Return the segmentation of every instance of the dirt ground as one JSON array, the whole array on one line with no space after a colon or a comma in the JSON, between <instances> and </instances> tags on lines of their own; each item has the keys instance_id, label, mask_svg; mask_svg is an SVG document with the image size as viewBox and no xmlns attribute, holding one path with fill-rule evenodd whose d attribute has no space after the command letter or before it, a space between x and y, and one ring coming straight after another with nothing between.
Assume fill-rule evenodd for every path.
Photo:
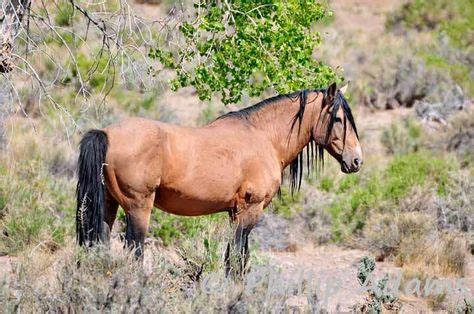
<instances>
[{"instance_id":1,"label":"dirt ground","mask_svg":"<svg viewBox=\"0 0 474 314\"><path fill-rule=\"evenodd\" d=\"M272 263L281 267L284 274L289 277L299 276L303 273L313 280L313 285L321 285L321 299L328 298L324 308L330 312L349 312L354 305L364 301L366 294L361 288L356 279L358 262L364 255L371 255L367 251L352 249L344 249L340 247L331 245L327 246L315 246L307 244L294 252L274 252L270 253ZM404 288L402 285L400 299L402 313L426 312L428 307L426 299L404 295ZM402 269L389 262L378 262L374 274L377 279L383 278L386 273L395 278ZM471 296L474 291L474 258L470 255L465 280L465 287L469 289ZM290 306L303 308L308 305L306 296L292 298ZM454 295L448 296L449 301L455 303L462 301L461 294L458 290ZM337 288L328 287L332 282ZM454 282L454 278L447 279Z\"/></svg>"}]
</instances>

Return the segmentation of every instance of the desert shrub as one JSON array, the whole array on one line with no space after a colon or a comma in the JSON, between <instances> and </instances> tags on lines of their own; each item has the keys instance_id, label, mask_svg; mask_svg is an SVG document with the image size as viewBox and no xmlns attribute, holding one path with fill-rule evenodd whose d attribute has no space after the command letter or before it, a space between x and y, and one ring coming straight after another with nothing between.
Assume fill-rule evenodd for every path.
<instances>
[{"instance_id":1,"label":"desert shrub","mask_svg":"<svg viewBox=\"0 0 474 314\"><path fill-rule=\"evenodd\" d=\"M297 192L293 196L287 187L282 186L279 195L275 197L272 201L273 212L286 218L291 218L293 214L294 214L300 211L301 207L299 203L301 199L301 194Z\"/></svg>"},{"instance_id":2,"label":"desert shrub","mask_svg":"<svg viewBox=\"0 0 474 314\"><path fill-rule=\"evenodd\" d=\"M388 153L395 154L404 154L413 152L417 151L420 145L421 138L422 132L420 125L412 119L406 119L399 123L392 123L391 126L383 131L381 139L382 144L384 145Z\"/></svg>"},{"instance_id":3,"label":"desert shrub","mask_svg":"<svg viewBox=\"0 0 474 314\"><path fill-rule=\"evenodd\" d=\"M209 103L201 112L197 122L199 126L200 125L204 125L209 123L213 121L222 114L226 113L225 112L222 107L219 111L215 104L211 103Z\"/></svg>"},{"instance_id":4,"label":"desert shrub","mask_svg":"<svg viewBox=\"0 0 474 314\"><path fill-rule=\"evenodd\" d=\"M338 189L339 193L337 199L327 208L333 219L333 239L339 241L354 233L360 232L366 224L369 214L378 210L384 210L397 207L400 203L409 193L413 187L425 187L433 189L440 195L446 195L449 182L449 171L456 169L456 162L450 158L436 157L425 150L413 153L396 156L383 171L372 171L365 176L357 179L348 176L340 181Z\"/></svg>"},{"instance_id":5,"label":"desert shrub","mask_svg":"<svg viewBox=\"0 0 474 314\"><path fill-rule=\"evenodd\" d=\"M364 239L368 248L376 254L376 260L383 260L388 256L394 254L399 247L401 241L397 221L400 217L395 213L383 214L378 213L371 216L364 231Z\"/></svg>"},{"instance_id":6,"label":"desert shrub","mask_svg":"<svg viewBox=\"0 0 474 314\"><path fill-rule=\"evenodd\" d=\"M364 303L359 303L354 306L353 310L358 313L382 313L384 309L391 310L395 310L399 309L398 299L388 289L387 283L388 281L388 276L378 280L372 277L376 266L375 260L371 257L365 256L359 261L358 268L357 279L360 285L366 289L368 295Z\"/></svg>"},{"instance_id":7,"label":"desert shrub","mask_svg":"<svg viewBox=\"0 0 474 314\"><path fill-rule=\"evenodd\" d=\"M79 76L84 83L88 85L87 87L98 92L112 88L116 73L114 71L109 65L111 61L107 56L99 51L96 55L87 55L83 53L79 53L76 57L76 63L69 62L69 73L62 78L62 84L68 84L74 79L74 83L79 83Z\"/></svg>"},{"instance_id":8,"label":"desert shrub","mask_svg":"<svg viewBox=\"0 0 474 314\"><path fill-rule=\"evenodd\" d=\"M398 248L396 258L396 262L400 265L408 264L419 256L425 254L424 250L427 247L429 238L431 232L435 231L434 224L434 219L425 214L415 213L405 213L400 215L397 221L396 221L399 238L398 239Z\"/></svg>"},{"instance_id":9,"label":"desert shrub","mask_svg":"<svg viewBox=\"0 0 474 314\"><path fill-rule=\"evenodd\" d=\"M453 0L455 1L443 0L430 1L424 0L415 0L404 4L393 14L387 20L387 28L394 28L398 27L407 28L414 28L418 30L438 30L448 35L454 44L463 47L469 46L474 40L474 30L473 32L474 20L472 17L474 13L474 6L470 0Z\"/></svg>"},{"instance_id":10,"label":"desert shrub","mask_svg":"<svg viewBox=\"0 0 474 314\"><path fill-rule=\"evenodd\" d=\"M219 215L213 215L197 217L182 217L166 213L160 210L153 210L150 229L153 236L158 237L162 240L164 245L169 245L177 241L182 240L185 238L193 238L198 234L208 228L212 228L213 224L220 225L229 226L227 219L227 212Z\"/></svg>"},{"instance_id":11,"label":"desert shrub","mask_svg":"<svg viewBox=\"0 0 474 314\"><path fill-rule=\"evenodd\" d=\"M40 252L32 252L19 258L15 263L13 272L4 280L0 279L0 307L8 312L14 311L53 312L145 312L154 311L158 308L166 312L225 312L242 311L259 312L271 309L290 310L291 306L287 301L294 296L301 296L308 301L306 306L307 310L321 308L312 285L308 285L304 276L295 276L289 279L273 266L256 265L249 271L246 281L238 284L226 278L222 271L214 272L204 270L196 277L195 266L167 251L159 251L152 247L147 250L144 265L134 260L133 255L126 251L114 252L101 247L96 247L85 252L80 249L67 248L55 252L53 256L45 255Z\"/></svg>"},{"instance_id":12,"label":"desert shrub","mask_svg":"<svg viewBox=\"0 0 474 314\"><path fill-rule=\"evenodd\" d=\"M27 260L22 260L17 266L12 278L17 283L20 279L24 283L21 287L22 297L16 298L8 293L3 301L3 309L27 309L37 311L102 311L122 309L133 310L145 305L150 306L163 306L169 297L164 293L167 289L173 289L173 284L165 278L170 275L165 266L158 261L153 261L156 263L154 275L150 276L141 269L141 264L133 260L132 254L112 254L106 249L100 247L86 254L81 251L58 255L63 259L54 271L57 275L50 274L49 285L41 284L36 280L42 276L32 270L39 267ZM51 265L42 266L42 271L46 276L52 269ZM152 289L160 289L160 293L151 294ZM175 276L175 282L179 283L179 276ZM16 287L8 287L14 292ZM165 288L164 283L169 284Z\"/></svg>"},{"instance_id":13,"label":"desert shrub","mask_svg":"<svg viewBox=\"0 0 474 314\"><path fill-rule=\"evenodd\" d=\"M455 151L460 158L462 163L465 165L472 164L474 160L474 110L469 109L453 117L450 121L450 127L447 134L435 140L450 151Z\"/></svg>"},{"instance_id":14,"label":"desert shrub","mask_svg":"<svg viewBox=\"0 0 474 314\"><path fill-rule=\"evenodd\" d=\"M387 184L385 188L384 194L387 199L398 201L408 193L412 186L421 186L427 182L434 187L439 195L445 195L448 182L448 171L456 169L455 160L431 156L428 152L416 153L395 157L388 167L387 172Z\"/></svg>"},{"instance_id":15,"label":"desert shrub","mask_svg":"<svg viewBox=\"0 0 474 314\"><path fill-rule=\"evenodd\" d=\"M427 31L433 33L434 39L428 49L421 49L421 59L425 61L427 66L435 70L445 77L449 77L466 91L470 96L474 92L473 87L470 83L472 60L468 55L472 55L472 43L474 40L474 20L472 16L474 15L474 6L471 0L457 0L453 1L445 0L430 1L422 0L415 0L402 5L401 8L388 18L386 26L390 29L401 29L405 30L416 29L419 31Z\"/></svg>"},{"instance_id":16,"label":"desert shrub","mask_svg":"<svg viewBox=\"0 0 474 314\"><path fill-rule=\"evenodd\" d=\"M322 178L320 182L320 187L323 191L330 192L334 187L334 182L332 178L326 176Z\"/></svg>"},{"instance_id":17,"label":"desert shrub","mask_svg":"<svg viewBox=\"0 0 474 314\"><path fill-rule=\"evenodd\" d=\"M436 211L438 226L439 229L453 230L461 232L474 233L474 185L469 173L457 173L456 175L452 175L450 179L451 182L449 190L446 196L442 198L438 198L433 206Z\"/></svg>"},{"instance_id":18,"label":"desert shrub","mask_svg":"<svg viewBox=\"0 0 474 314\"><path fill-rule=\"evenodd\" d=\"M369 248L376 254L378 259L382 260L388 257L392 258L398 265L416 267L426 273L434 275L438 274L448 274L463 275L466 261L467 247L465 237L457 233L450 234L436 231L436 217L427 213L415 212L404 212L402 213L389 213L373 215L368 222L364 232L364 238Z\"/></svg>"},{"instance_id":19,"label":"desert shrub","mask_svg":"<svg viewBox=\"0 0 474 314\"><path fill-rule=\"evenodd\" d=\"M70 26L72 22L73 19L74 9L71 3L65 0L58 1L55 19L54 18L55 22L58 26Z\"/></svg>"},{"instance_id":20,"label":"desert shrub","mask_svg":"<svg viewBox=\"0 0 474 314\"><path fill-rule=\"evenodd\" d=\"M53 250L64 243L66 237L72 233L75 208L73 172L71 164L72 156L70 149L62 145L60 140L44 140L50 139L49 132L53 131L43 124L41 131L35 134L32 130L18 122L16 126L16 131L12 137L12 143L9 147L9 154L4 156L8 162L6 167L0 167L0 194L4 205L1 210L0 225L0 250L12 254L16 254L28 248L39 245L45 248Z\"/></svg>"},{"instance_id":21,"label":"desert shrub","mask_svg":"<svg viewBox=\"0 0 474 314\"><path fill-rule=\"evenodd\" d=\"M364 231L364 235L369 241L369 246L373 249L379 249L382 254L394 254L399 264L403 265L406 260L412 256L421 253L421 248L425 246L425 242L429 237L431 233L436 231L435 224L435 219L427 214L414 212L410 213L390 214L382 214L373 216Z\"/></svg>"},{"instance_id":22,"label":"desert shrub","mask_svg":"<svg viewBox=\"0 0 474 314\"><path fill-rule=\"evenodd\" d=\"M64 239L67 232L67 228L72 226L69 224L66 225L53 215L47 209L41 208L33 208L25 213L17 214L13 214L9 215L4 224L3 236L1 238L7 252L12 253L16 253L24 249L33 245L41 244L46 249L54 250L64 243Z\"/></svg>"},{"instance_id":23,"label":"desert shrub","mask_svg":"<svg viewBox=\"0 0 474 314\"><path fill-rule=\"evenodd\" d=\"M73 185L71 181L43 173L39 175L21 177L21 173L9 173L5 179L1 181L2 185L1 190L5 191L5 202L11 210L5 213L1 221L1 227L3 231L0 235L0 249L10 253L15 253L41 243L53 249L64 242L65 236L71 233L73 229L74 206Z\"/></svg>"},{"instance_id":24,"label":"desert shrub","mask_svg":"<svg viewBox=\"0 0 474 314\"><path fill-rule=\"evenodd\" d=\"M150 91L144 92L140 92L133 90L114 88L109 96L109 101L116 102L117 106L125 110L130 115L148 118L150 119L159 120L163 122L176 122L176 116L172 109L169 108L166 103L160 101L160 97L162 94L162 88L156 87Z\"/></svg>"},{"instance_id":25,"label":"desert shrub","mask_svg":"<svg viewBox=\"0 0 474 314\"><path fill-rule=\"evenodd\" d=\"M337 191L338 193L342 193L347 191L357 186L360 182L360 176L356 174L349 174L345 176L344 176L342 180L340 180Z\"/></svg>"}]
</instances>

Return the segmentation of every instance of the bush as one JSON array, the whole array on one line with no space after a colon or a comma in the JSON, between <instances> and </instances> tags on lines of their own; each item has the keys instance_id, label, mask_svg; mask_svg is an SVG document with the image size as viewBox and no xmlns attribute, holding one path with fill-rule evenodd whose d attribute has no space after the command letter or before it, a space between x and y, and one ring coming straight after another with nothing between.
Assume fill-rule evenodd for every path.
<instances>
[{"instance_id":1,"label":"bush","mask_svg":"<svg viewBox=\"0 0 474 314\"><path fill-rule=\"evenodd\" d=\"M446 274L463 275L465 267L467 248L466 241L463 236L456 233L451 234L443 233L439 233L436 228L436 217L427 213L413 212L404 212L397 214L392 213L378 214L371 217L364 231L364 238L371 251L376 254L378 260L383 260L388 257L392 258L399 266L406 266L415 267L421 271L433 275Z\"/></svg>"},{"instance_id":2,"label":"bush","mask_svg":"<svg viewBox=\"0 0 474 314\"><path fill-rule=\"evenodd\" d=\"M154 237L159 237L163 242L163 244L167 246L177 241L181 241L187 238L194 238L196 235L205 230L211 228L215 225L222 225L228 227L227 218L227 213L197 217L182 217L167 213L160 210L154 210L151 217L151 223L150 230Z\"/></svg>"},{"instance_id":3,"label":"bush","mask_svg":"<svg viewBox=\"0 0 474 314\"><path fill-rule=\"evenodd\" d=\"M300 211L301 207L299 203L301 199L301 194L297 192L293 196L287 188L282 186L280 190L280 194L272 200L272 204L273 210L276 214L284 217L285 218L289 218L293 216L296 212Z\"/></svg>"},{"instance_id":4,"label":"bush","mask_svg":"<svg viewBox=\"0 0 474 314\"><path fill-rule=\"evenodd\" d=\"M303 296L304 300L308 300L307 308L311 310L322 309L318 302L315 289L305 281L304 277L288 278L282 275L281 271L271 266L255 265L249 272L244 282L237 284L232 280L226 279L222 271L212 272L205 270L197 272L194 263L153 247L148 248L144 264L135 261L133 255L126 251L113 252L103 247L95 247L87 252L67 247L58 251L52 256L33 251L17 260L13 272L4 280L0 280L0 308L9 312L153 312L158 308L166 312L263 312L271 308L291 310L291 306L287 301L294 296ZM195 249L186 252L186 258L196 253ZM197 263L210 262L204 255Z\"/></svg>"},{"instance_id":5,"label":"bush","mask_svg":"<svg viewBox=\"0 0 474 314\"><path fill-rule=\"evenodd\" d=\"M427 183L434 187L439 195L445 195L448 182L448 174L450 170L454 170L456 161L432 156L428 151L422 153L415 153L402 156L398 156L389 164L387 171L387 181L384 190L384 197L398 202L405 196L413 186L422 186Z\"/></svg>"},{"instance_id":6,"label":"bush","mask_svg":"<svg viewBox=\"0 0 474 314\"><path fill-rule=\"evenodd\" d=\"M399 123L394 123L388 128L383 131L381 139L382 144L384 145L388 153L393 154L405 154L417 151L420 145L422 131L420 125L412 119L406 119Z\"/></svg>"},{"instance_id":7,"label":"bush","mask_svg":"<svg viewBox=\"0 0 474 314\"><path fill-rule=\"evenodd\" d=\"M71 78L67 76L62 79L62 83L66 84L70 82L72 77L76 79L77 83L79 83L79 77L81 77L83 83L88 85L89 88L98 92L107 90L113 87L113 83L115 79L115 73L110 66L108 56L99 51L96 55L89 56L82 53L79 53L76 57L76 64L69 64Z\"/></svg>"},{"instance_id":8,"label":"bush","mask_svg":"<svg viewBox=\"0 0 474 314\"><path fill-rule=\"evenodd\" d=\"M451 119L449 131L443 136L434 140L439 143L450 151L455 151L464 165L474 164L474 110L468 107L467 110L458 114Z\"/></svg>"},{"instance_id":9,"label":"bush","mask_svg":"<svg viewBox=\"0 0 474 314\"><path fill-rule=\"evenodd\" d=\"M448 172L456 168L455 162L447 158L436 157L426 151L419 152L396 156L381 173L376 171L371 172L365 177L347 176L340 181L338 189L339 194L335 201L327 208L333 218L333 239L339 241L355 233L359 233L365 226L370 213L385 210L389 210L398 206L414 187L423 187L435 189L438 195L446 195L449 181Z\"/></svg>"},{"instance_id":10,"label":"bush","mask_svg":"<svg viewBox=\"0 0 474 314\"><path fill-rule=\"evenodd\" d=\"M63 26L63 27L72 25L71 24L73 19L74 9L71 3L65 0L62 0L58 3L57 8L57 13L55 17L55 23L59 26Z\"/></svg>"},{"instance_id":11,"label":"bush","mask_svg":"<svg viewBox=\"0 0 474 314\"><path fill-rule=\"evenodd\" d=\"M40 129L41 137L28 128L22 128L22 124L16 123L17 131L12 139L8 157L12 161L7 168L0 167L0 213L0 250L10 254L17 254L28 248L39 245L50 250L56 250L73 231L75 206L74 189L75 183L72 178L72 172L69 162L71 153L68 147L56 144L56 140L47 142L49 129L43 125ZM52 158L60 155L61 159Z\"/></svg>"},{"instance_id":12,"label":"bush","mask_svg":"<svg viewBox=\"0 0 474 314\"><path fill-rule=\"evenodd\" d=\"M332 178L328 177L323 177L321 180L320 184L320 188L324 191L329 192L334 188L334 182Z\"/></svg>"},{"instance_id":13,"label":"bush","mask_svg":"<svg viewBox=\"0 0 474 314\"><path fill-rule=\"evenodd\" d=\"M449 77L466 91L471 97L474 92L473 85L470 84L471 78L470 70L472 67L472 59L470 56L473 52L472 42L474 41L474 5L472 1L466 0L439 0L435 1L421 0L414 0L405 4L387 20L387 27L390 29L400 29L404 30L415 29L419 31L429 31L433 36L432 44L422 48L421 57L425 61L427 66L437 71L445 78Z\"/></svg>"},{"instance_id":14,"label":"bush","mask_svg":"<svg viewBox=\"0 0 474 314\"><path fill-rule=\"evenodd\" d=\"M394 28L398 27L407 28L414 28L420 31L425 30L437 30L448 35L454 44L461 47L469 47L474 40L474 4L468 0L438 0L434 1L424 0L414 0L405 4L391 16L387 20L386 24L388 28Z\"/></svg>"},{"instance_id":15,"label":"bush","mask_svg":"<svg viewBox=\"0 0 474 314\"><path fill-rule=\"evenodd\" d=\"M71 234L73 229L74 206L73 185L71 181L45 174L38 176L23 177L18 173L10 173L1 184L0 190L5 191L5 198L10 210L4 214L1 222L3 231L0 235L0 250L4 250L10 254L20 252L27 248L41 243L52 249L63 243L66 235Z\"/></svg>"}]
</instances>

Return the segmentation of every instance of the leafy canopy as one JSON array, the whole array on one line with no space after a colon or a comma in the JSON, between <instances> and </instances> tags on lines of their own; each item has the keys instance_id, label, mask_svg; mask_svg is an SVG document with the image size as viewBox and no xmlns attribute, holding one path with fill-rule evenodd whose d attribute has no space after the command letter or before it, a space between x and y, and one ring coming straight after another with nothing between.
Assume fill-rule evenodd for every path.
<instances>
[{"instance_id":1,"label":"leafy canopy","mask_svg":"<svg viewBox=\"0 0 474 314\"><path fill-rule=\"evenodd\" d=\"M280 94L308 88L320 88L339 78L333 69L314 58L313 53L321 43L321 34L313 29L314 23L332 14L324 6L312 0L226 0L222 1L210 0L195 3L195 20L181 23L178 34L184 44L176 50L156 48L149 51L149 56L160 61L165 67L174 70L177 76L169 82L173 90L188 86L193 86L201 100L210 100L213 95L220 95L224 104L237 103L245 92L252 97L258 96L268 89L274 89Z\"/></svg>"}]
</instances>

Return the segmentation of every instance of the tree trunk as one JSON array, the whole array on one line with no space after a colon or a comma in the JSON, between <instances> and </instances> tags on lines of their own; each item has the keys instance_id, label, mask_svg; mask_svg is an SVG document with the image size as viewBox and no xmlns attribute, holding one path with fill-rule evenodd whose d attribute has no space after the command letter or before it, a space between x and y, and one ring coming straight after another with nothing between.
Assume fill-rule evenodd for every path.
<instances>
[{"instance_id":1,"label":"tree trunk","mask_svg":"<svg viewBox=\"0 0 474 314\"><path fill-rule=\"evenodd\" d=\"M32 0L4 0L2 4L2 9L0 13L1 31L0 65L0 73L7 73L11 71L13 67L12 55L14 46L14 42L19 32L23 18L30 6Z\"/></svg>"}]
</instances>

